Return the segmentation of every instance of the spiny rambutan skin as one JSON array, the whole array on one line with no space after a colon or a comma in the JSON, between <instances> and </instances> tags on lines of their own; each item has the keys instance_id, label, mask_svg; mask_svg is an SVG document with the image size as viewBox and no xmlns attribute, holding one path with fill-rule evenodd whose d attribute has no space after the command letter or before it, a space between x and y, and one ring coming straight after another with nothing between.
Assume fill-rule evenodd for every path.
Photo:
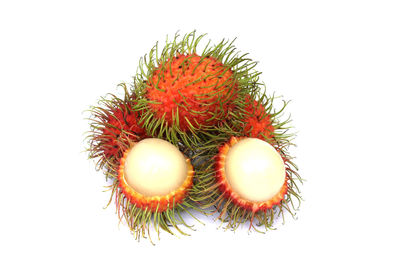
<instances>
[{"instance_id":1,"label":"spiny rambutan skin","mask_svg":"<svg viewBox=\"0 0 400 267\"><path fill-rule=\"evenodd\" d=\"M139 120L139 112L133 110L134 102L131 100L123 102L119 101L110 105L105 108L97 108L94 121L97 122L92 124L92 128L96 129L91 142L91 158L100 158L99 162L100 167L107 163L108 164L117 165L123 154L124 148L120 145L129 146L129 141L135 142L146 137L146 131L138 124Z\"/></svg>"},{"instance_id":2,"label":"spiny rambutan skin","mask_svg":"<svg viewBox=\"0 0 400 267\"><path fill-rule=\"evenodd\" d=\"M172 126L178 109L179 128L185 132L192 126L198 129L202 126L214 125L217 121L223 119L225 115L232 107L232 100L235 96L237 89L237 85L234 80L233 72L217 60L211 57L202 57L196 54L185 55L179 54L160 65L154 72L148 85L146 98L157 103L149 103L150 109L154 111L157 118L160 119L165 115L166 122Z\"/></svg>"},{"instance_id":3,"label":"spiny rambutan skin","mask_svg":"<svg viewBox=\"0 0 400 267\"><path fill-rule=\"evenodd\" d=\"M265 109L258 101L251 98L248 94L245 98L245 116L244 121L245 125L243 130L246 136L252 137L259 138L264 140L265 138L269 139L274 137L274 133L275 129L273 126L271 116L267 114Z\"/></svg>"},{"instance_id":4,"label":"spiny rambutan skin","mask_svg":"<svg viewBox=\"0 0 400 267\"><path fill-rule=\"evenodd\" d=\"M235 192L233 190L227 181L225 174L225 162L226 156L230 148L234 145L240 140L245 137L232 137L229 141L223 144L219 148L219 152L216 158L215 170L216 174L216 179L218 186L219 191L224 195L225 199L230 199L234 203L244 209L255 213L259 211L265 211L269 209L272 209L274 205L278 205L284 198L287 192L288 188L287 182L289 177L286 177L285 181L280 191L272 198L267 201L261 202L253 202L242 198ZM283 158L284 162L286 160Z\"/></svg>"},{"instance_id":5,"label":"spiny rambutan skin","mask_svg":"<svg viewBox=\"0 0 400 267\"><path fill-rule=\"evenodd\" d=\"M117 142L123 131L131 134L131 138L136 137L134 141L145 135L145 130L141 128L138 124L138 119L136 113L131 111L125 106L122 106L110 111L108 118L106 120L106 125L103 130L104 142L104 153L106 157L118 154L118 150L119 150Z\"/></svg>"}]
</instances>

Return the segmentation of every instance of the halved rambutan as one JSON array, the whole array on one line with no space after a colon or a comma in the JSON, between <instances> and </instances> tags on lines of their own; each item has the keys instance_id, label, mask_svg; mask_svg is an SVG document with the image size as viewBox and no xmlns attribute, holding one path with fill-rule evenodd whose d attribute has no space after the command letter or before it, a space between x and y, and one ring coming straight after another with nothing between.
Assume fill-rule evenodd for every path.
<instances>
[{"instance_id":1,"label":"halved rambutan","mask_svg":"<svg viewBox=\"0 0 400 267\"><path fill-rule=\"evenodd\" d=\"M232 137L221 144L216 138L216 142L207 144L207 148L201 154L211 154L204 169L198 171L198 178L193 190L192 200L202 203L202 207L207 210L211 207L215 207L215 212L220 211L218 218L227 223L226 228L237 229L242 223L251 222L249 227L259 231L257 226L263 226L267 229L271 229L276 213L283 214L283 209L287 210L292 214L289 204L293 206L292 195L300 201L297 193L298 189L294 181L295 177L300 179L297 173L297 169L284 149L269 143L259 138L243 136L239 137ZM256 220L256 225L252 222Z\"/></svg>"},{"instance_id":2,"label":"halved rambutan","mask_svg":"<svg viewBox=\"0 0 400 267\"><path fill-rule=\"evenodd\" d=\"M176 205L182 203L193 183L193 179L194 171L189 159L184 156L175 146L161 139L151 138L147 138L133 145L133 147L125 151L124 156L121 158L118 178L120 187L131 203L144 210L148 209L154 212L162 212L170 208L171 210Z\"/></svg>"},{"instance_id":3,"label":"halved rambutan","mask_svg":"<svg viewBox=\"0 0 400 267\"><path fill-rule=\"evenodd\" d=\"M255 213L261 210L265 211L280 203L283 199L287 191L285 163L283 158L276 149L266 142L256 138L232 137L229 141L220 147L216 160L216 172L217 182L219 185L219 189L226 198L231 200L242 208Z\"/></svg>"},{"instance_id":4,"label":"halved rambutan","mask_svg":"<svg viewBox=\"0 0 400 267\"><path fill-rule=\"evenodd\" d=\"M125 151L118 168L118 176L112 187L112 191L115 196L115 202L117 206L118 214L121 219L124 218L136 238L145 237L147 232L150 238L150 225L153 224L156 231L159 236L159 228L173 234L169 227L173 227L183 234L185 234L177 225L182 224L189 227L182 219L181 212L186 212L190 214L188 210L191 206L186 198L193 184L194 171L189 159L184 156L177 147L164 140L156 138L147 138L136 143L132 143L130 148Z\"/></svg>"},{"instance_id":5,"label":"halved rambutan","mask_svg":"<svg viewBox=\"0 0 400 267\"><path fill-rule=\"evenodd\" d=\"M291 206L295 210L293 197L300 203L299 191L295 180L302 181L297 172L297 168L288 152L290 144L287 124L289 119L282 122L278 121L286 104L285 101L282 110L275 111L272 105L274 98L260 93L260 89L257 85L252 88L252 93L244 96L227 121L211 134L206 142L198 148L198 156L204 163L198 171L198 177L193 189L194 193L191 197L195 201L200 202L205 210L215 207L215 211L220 213L218 218L227 223L226 228L236 229L243 223L250 221L250 227L258 231L258 226L263 226L267 229L271 229L276 214L283 215L283 208L292 214ZM257 223L253 223L255 219Z\"/></svg>"}]
</instances>

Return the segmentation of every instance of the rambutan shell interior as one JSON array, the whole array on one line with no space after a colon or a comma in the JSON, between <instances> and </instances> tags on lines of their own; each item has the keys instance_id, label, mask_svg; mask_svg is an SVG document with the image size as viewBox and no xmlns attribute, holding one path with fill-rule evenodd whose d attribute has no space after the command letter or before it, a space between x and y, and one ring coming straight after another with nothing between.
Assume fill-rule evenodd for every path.
<instances>
[{"instance_id":1,"label":"rambutan shell interior","mask_svg":"<svg viewBox=\"0 0 400 267\"><path fill-rule=\"evenodd\" d=\"M274 197L281 189L284 184L286 175L285 167L283 159L273 146L266 142L256 138L245 138L240 140L229 149L226 155L225 164L225 173L226 179L232 190L242 198L254 202L260 202L267 201Z\"/></svg>"},{"instance_id":2,"label":"rambutan shell interior","mask_svg":"<svg viewBox=\"0 0 400 267\"><path fill-rule=\"evenodd\" d=\"M124 177L128 185L133 188L136 192L148 197L159 196L165 196L177 189L182 185L187 177L188 171L186 160L184 156L177 147L164 140L155 138L148 138L136 143L127 155L124 168Z\"/></svg>"}]
</instances>

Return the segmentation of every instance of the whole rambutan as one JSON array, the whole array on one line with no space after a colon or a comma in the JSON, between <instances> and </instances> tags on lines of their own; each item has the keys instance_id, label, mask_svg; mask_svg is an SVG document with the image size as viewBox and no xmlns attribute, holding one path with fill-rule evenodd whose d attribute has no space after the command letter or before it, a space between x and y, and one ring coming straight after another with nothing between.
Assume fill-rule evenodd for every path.
<instances>
[{"instance_id":1,"label":"whole rambutan","mask_svg":"<svg viewBox=\"0 0 400 267\"><path fill-rule=\"evenodd\" d=\"M204 35L196 37L194 32L185 35L180 41L177 34L172 42L168 42L159 55L157 45L142 59L139 67L140 71L135 77L134 90L139 97L138 108L144 111L141 120L148 132L154 133L157 137L166 139L175 144L183 142L187 146L192 147L193 143L198 143L198 133L208 131L220 122L226 119L228 115L234 108L236 104L248 91L249 85L260 73L252 70L257 63L236 52L233 42L223 41L212 47L208 43L201 53L197 53L196 49Z\"/></svg>"},{"instance_id":2,"label":"whole rambutan","mask_svg":"<svg viewBox=\"0 0 400 267\"><path fill-rule=\"evenodd\" d=\"M231 99L236 97L238 89L233 72L230 68L211 56L202 57L194 53L186 55L178 54L155 69L152 76L147 89L146 97L149 101L149 108L155 111L156 118L160 119L164 118L168 125L173 125L174 120L178 121L180 130L187 131L191 127L197 129L203 126L209 126L224 118L225 115L232 107Z\"/></svg>"}]
</instances>

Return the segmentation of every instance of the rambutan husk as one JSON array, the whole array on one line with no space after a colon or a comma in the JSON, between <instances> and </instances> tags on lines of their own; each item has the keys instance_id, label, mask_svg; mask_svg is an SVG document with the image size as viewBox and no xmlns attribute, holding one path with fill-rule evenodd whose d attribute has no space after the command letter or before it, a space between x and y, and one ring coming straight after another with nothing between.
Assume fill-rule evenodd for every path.
<instances>
[{"instance_id":1,"label":"rambutan husk","mask_svg":"<svg viewBox=\"0 0 400 267\"><path fill-rule=\"evenodd\" d=\"M242 96L248 93L249 86L260 73L253 70L257 63L246 58L246 54L239 55L232 42L224 40L212 47L209 42L202 52L197 52L197 47L204 35L196 36L195 32L191 32L180 39L178 34L159 52L158 45L154 46L148 55L141 59L138 72L134 79L133 89L138 98L137 109L142 110L141 122L148 132L159 138L167 140L175 145L182 144L191 149L204 141L201 137L202 132L207 134L226 119L229 113L232 113L238 103L242 102Z\"/></svg>"},{"instance_id":2,"label":"rambutan husk","mask_svg":"<svg viewBox=\"0 0 400 267\"><path fill-rule=\"evenodd\" d=\"M209 135L209 140L198 148L197 160L202 163L197 172L194 186L192 190L191 199L200 204L204 212L211 214L218 214L217 219L221 219L221 224L226 229L236 230L241 225L249 223L249 230L253 229L259 233L273 228L274 220L281 216L284 220L284 210L295 216L294 211L299 208L301 200L296 182L302 182L298 169L288 151L292 144L291 139L293 135L288 133L288 126L289 118L280 123L283 110L287 105L285 101L282 109L276 111L273 107L274 96L270 97L261 92L260 88L256 86L251 94L246 95L242 102L234 112L233 116L215 131L215 135ZM286 175L285 182L278 194L272 199L263 203L256 203L242 199L230 189L227 182L221 174L221 169L224 156L229 148L238 140L247 137L259 138L273 146L283 159Z\"/></svg>"}]
</instances>

